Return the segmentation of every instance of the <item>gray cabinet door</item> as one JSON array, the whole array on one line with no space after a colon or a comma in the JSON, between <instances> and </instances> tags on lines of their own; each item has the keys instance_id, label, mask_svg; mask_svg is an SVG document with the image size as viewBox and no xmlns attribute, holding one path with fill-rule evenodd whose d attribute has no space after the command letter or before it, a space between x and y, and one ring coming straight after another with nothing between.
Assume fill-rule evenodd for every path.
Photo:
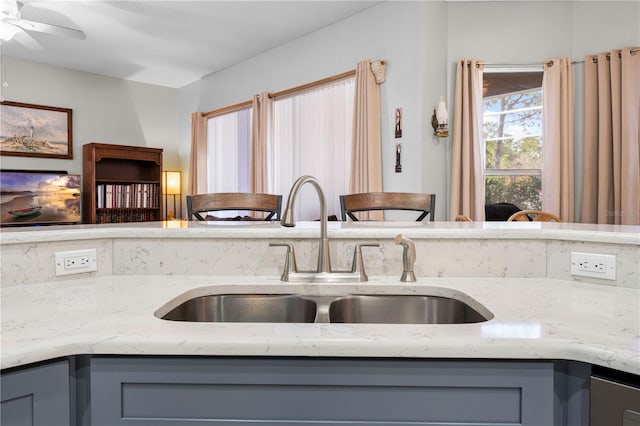
<instances>
[{"instance_id":1,"label":"gray cabinet door","mask_svg":"<svg viewBox=\"0 0 640 426\"><path fill-rule=\"evenodd\" d=\"M1 398L1 426L67 426L71 424L70 378L68 361L64 360L15 370L3 371L0 376Z\"/></svg>"},{"instance_id":2,"label":"gray cabinet door","mask_svg":"<svg viewBox=\"0 0 640 426\"><path fill-rule=\"evenodd\" d=\"M528 425L554 425L554 362L452 361L383 359L192 358L94 357L90 362L91 426L110 425L258 425L402 425Z\"/></svg>"}]
</instances>

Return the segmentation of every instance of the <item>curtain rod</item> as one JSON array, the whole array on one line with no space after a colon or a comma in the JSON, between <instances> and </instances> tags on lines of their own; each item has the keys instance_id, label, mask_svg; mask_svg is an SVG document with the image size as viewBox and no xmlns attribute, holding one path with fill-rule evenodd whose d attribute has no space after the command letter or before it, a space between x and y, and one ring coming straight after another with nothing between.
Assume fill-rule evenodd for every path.
<instances>
[{"instance_id":1,"label":"curtain rod","mask_svg":"<svg viewBox=\"0 0 640 426\"><path fill-rule=\"evenodd\" d=\"M356 70L354 69L308 83L268 94L269 98L276 99L294 95L302 92L355 76ZM228 106L208 111L202 113L202 117L207 118L241 110L252 106L252 100L242 102ZM383 65L385 64L385 60L375 60L370 62L375 62L379 61Z\"/></svg>"},{"instance_id":2,"label":"curtain rod","mask_svg":"<svg viewBox=\"0 0 640 426\"><path fill-rule=\"evenodd\" d=\"M630 49L630 54L633 55L640 51L640 48L634 48ZM593 63L598 63L598 59L597 55L595 55L591 58ZM622 52L620 51L619 50L617 54L618 58L622 58ZM611 54L609 53L607 53L606 58L606 60L610 60L611 58Z\"/></svg>"},{"instance_id":3,"label":"curtain rod","mask_svg":"<svg viewBox=\"0 0 640 426\"><path fill-rule=\"evenodd\" d=\"M202 117L209 118L215 116L233 112L248 108L252 106L252 100L248 100L235 104L216 109L201 113Z\"/></svg>"},{"instance_id":4,"label":"curtain rod","mask_svg":"<svg viewBox=\"0 0 640 426\"><path fill-rule=\"evenodd\" d=\"M356 70L354 69L325 78L301 85L268 94L269 98L276 99L294 95L298 93L302 92L344 79L349 78L355 75ZM252 106L252 100L249 100L232 105L202 113L202 116L206 118L233 112L247 108Z\"/></svg>"},{"instance_id":5,"label":"curtain rod","mask_svg":"<svg viewBox=\"0 0 640 426\"><path fill-rule=\"evenodd\" d=\"M357 70L353 69L348 71L325 78L291 88L269 94L269 98L276 99L294 95L298 93L317 88L335 82L355 76ZM385 64L385 60L374 60L370 63L379 62L383 65Z\"/></svg>"},{"instance_id":6,"label":"curtain rod","mask_svg":"<svg viewBox=\"0 0 640 426\"><path fill-rule=\"evenodd\" d=\"M298 93L310 90L316 88L338 81L349 78L355 76L356 70L354 69L348 71L325 78L308 83L293 87L269 94L269 98L276 99L294 95Z\"/></svg>"},{"instance_id":7,"label":"curtain rod","mask_svg":"<svg viewBox=\"0 0 640 426\"><path fill-rule=\"evenodd\" d=\"M520 66L524 67L529 66L533 67L534 66L541 66L544 64L551 66L553 65L553 61L549 61L537 62L524 62L502 63L477 62L476 67L484 66L507 67L516 67ZM467 65L470 66L470 64Z\"/></svg>"},{"instance_id":8,"label":"curtain rod","mask_svg":"<svg viewBox=\"0 0 640 426\"><path fill-rule=\"evenodd\" d=\"M538 66L542 64L549 66L553 66L553 61L549 60L541 63L537 62L525 62L517 63L519 62L507 63L500 63L478 62L476 67L485 66L494 66L498 67L502 66L506 67L511 66ZM633 56L638 52L640 52L640 48L633 48L629 51ZM597 56L592 56L593 63L597 63ZM572 64L582 63L585 61L581 60L579 61L572 61ZM618 58L622 58L622 53L620 50L618 53ZM610 53L606 54L606 59L610 61Z\"/></svg>"}]
</instances>

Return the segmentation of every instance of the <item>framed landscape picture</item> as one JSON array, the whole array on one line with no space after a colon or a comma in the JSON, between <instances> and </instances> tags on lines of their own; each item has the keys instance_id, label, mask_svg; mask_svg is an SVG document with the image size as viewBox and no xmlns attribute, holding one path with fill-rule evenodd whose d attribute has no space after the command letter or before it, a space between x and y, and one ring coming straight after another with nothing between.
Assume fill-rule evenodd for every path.
<instances>
[{"instance_id":1,"label":"framed landscape picture","mask_svg":"<svg viewBox=\"0 0 640 426\"><path fill-rule=\"evenodd\" d=\"M72 113L71 109L4 101L0 105L0 114L2 118L0 126L0 155L68 159L73 159L72 142Z\"/></svg>"}]
</instances>

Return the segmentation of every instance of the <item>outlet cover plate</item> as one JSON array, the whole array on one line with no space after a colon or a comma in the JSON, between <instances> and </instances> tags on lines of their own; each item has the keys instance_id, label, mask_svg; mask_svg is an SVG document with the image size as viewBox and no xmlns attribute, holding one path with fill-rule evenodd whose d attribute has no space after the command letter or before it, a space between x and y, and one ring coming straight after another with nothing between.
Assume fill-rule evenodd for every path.
<instances>
[{"instance_id":1,"label":"outlet cover plate","mask_svg":"<svg viewBox=\"0 0 640 426\"><path fill-rule=\"evenodd\" d=\"M571 275L589 277L610 280L616 280L616 255L610 255L591 253L571 252Z\"/></svg>"},{"instance_id":2,"label":"outlet cover plate","mask_svg":"<svg viewBox=\"0 0 640 426\"><path fill-rule=\"evenodd\" d=\"M89 249L83 250L61 252L55 252L55 270L56 276L59 276L75 274L97 271L97 256L96 249Z\"/></svg>"}]
</instances>

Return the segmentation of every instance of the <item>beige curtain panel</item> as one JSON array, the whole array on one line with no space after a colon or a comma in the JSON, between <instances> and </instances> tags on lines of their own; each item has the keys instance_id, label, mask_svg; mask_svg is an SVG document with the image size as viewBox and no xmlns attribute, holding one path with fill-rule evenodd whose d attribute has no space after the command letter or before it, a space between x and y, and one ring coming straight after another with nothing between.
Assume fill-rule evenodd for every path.
<instances>
[{"instance_id":1,"label":"beige curtain panel","mask_svg":"<svg viewBox=\"0 0 640 426\"><path fill-rule=\"evenodd\" d=\"M250 191L254 193L267 193L268 172L267 161L268 140L270 133L270 127L273 102L268 93L264 92L253 97L252 112L251 137L250 158Z\"/></svg>"},{"instance_id":2,"label":"beige curtain panel","mask_svg":"<svg viewBox=\"0 0 640 426\"><path fill-rule=\"evenodd\" d=\"M207 118L203 116L201 112L195 112L191 114L191 147L189 169L188 194L192 194L207 193Z\"/></svg>"},{"instance_id":3,"label":"beige curtain panel","mask_svg":"<svg viewBox=\"0 0 640 426\"><path fill-rule=\"evenodd\" d=\"M591 223L640 225L640 147L639 143L640 125L640 48L636 47L589 55L585 59L585 79L584 156L582 222Z\"/></svg>"},{"instance_id":4,"label":"beige curtain panel","mask_svg":"<svg viewBox=\"0 0 640 426\"><path fill-rule=\"evenodd\" d=\"M365 60L358 63L356 69L354 107L353 141L352 146L352 166L350 182L350 193L382 192L381 127L381 103L380 86L372 69L372 62ZM359 220L383 220L383 213L379 211L359 213ZM375 65L376 73L384 75L384 63L376 60Z\"/></svg>"},{"instance_id":5,"label":"beige curtain panel","mask_svg":"<svg viewBox=\"0 0 640 426\"><path fill-rule=\"evenodd\" d=\"M483 174L484 165L482 147L483 128L482 123L482 100L483 64L478 60L474 59L468 60L458 60L456 76L455 103L453 122L453 135L451 177L450 204L449 216L452 222L459 215L465 215L476 221L484 221L484 212L485 196Z\"/></svg>"},{"instance_id":6,"label":"beige curtain panel","mask_svg":"<svg viewBox=\"0 0 640 426\"><path fill-rule=\"evenodd\" d=\"M552 213L560 217L565 222L574 222L574 94L572 65L570 58L559 58L546 61L544 65L543 84L543 155L542 197L542 210Z\"/></svg>"}]
</instances>

